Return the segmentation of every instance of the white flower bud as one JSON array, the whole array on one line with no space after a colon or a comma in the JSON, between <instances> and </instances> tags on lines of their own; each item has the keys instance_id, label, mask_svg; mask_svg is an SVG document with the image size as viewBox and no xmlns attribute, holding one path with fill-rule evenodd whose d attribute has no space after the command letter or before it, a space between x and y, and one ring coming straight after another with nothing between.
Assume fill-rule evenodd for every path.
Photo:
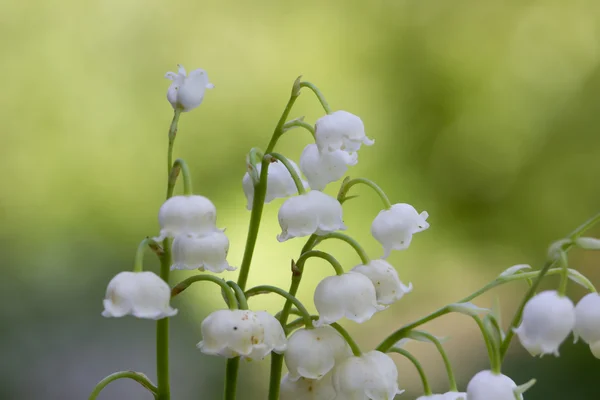
<instances>
[{"instance_id":1,"label":"white flower bud","mask_svg":"<svg viewBox=\"0 0 600 400\"><path fill-rule=\"evenodd\" d=\"M395 204L388 210L382 210L374 219L371 226L371 232L374 238L381 243L384 249L384 253L383 258L387 258L390 254L392 250L403 250L409 247L414 233L420 232L429 228L429 223L427 223L428 213L424 211L419 214L413 206L404 203Z\"/></svg>"},{"instance_id":2,"label":"white flower bud","mask_svg":"<svg viewBox=\"0 0 600 400\"><path fill-rule=\"evenodd\" d=\"M328 374L321 379L317 380L314 380L301 377L300 379L294 380L290 379L289 374L286 374L282 380L280 386L280 391L279 400L332 400L336 399L336 394L331 381L331 374Z\"/></svg>"},{"instance_id":3,"label":"white flower bud","mask_svg":"<svg viewBox=\"0 0 600 400\"><path fill-rule=\"evenodd\" d=\"M442 394L431 394L433 395L421 396L416 399L417 400L444 400L444 398Z\"/></svg>"},{"instance_id":4,"label":"white flower bud","mask_svg":"<svg viewBox=\"0 0 600 400\"><path fill-rule=\"evenodd\" d=\"M347 343L341 335L333 328L328 325L312 329L301 329L297 330L289 337L287 350L284 355L284 359L289 372L289 379L293 381L297 380L302 377L310 379L320 379L325 375L334 367L335 363L352 355L352 353Z\"/></svg>"},{"instance_id":5,"label":"white flower bud","mask_svg":"<svg viewBox=\"0 0 600 400\"><path fill-rule=\"evenodd\" d=\"M342 206L336 199L321 192L316 190L312 190L305 194L296 196L286 200L279 210L278 217L282 231L277 238L280 242L296 237L308 236L313 234L322 235L339 230L345 230L346 228L342 219Z\"/></svg>"},{"instance_id":6,"label":"white flower bud","mask_svg":"<svg viewBox=\"0 0 600 400\"><path fill-rule=\"evenodd\" d=\"M412 284L404 285L399 278L395 269L386 260L372 260L368 265L360 265L353 268L352 271L360 273L368 277L374 285L376 291L377 303L385 305L389 305L400 299L403 295L412 291Z\"/></svg>"},{"instance_id":7,"label":"white flower bud","mask_svg":"<svg viewBox=\"0 0 600 400\"><path fill-rule=\"evenodd\" d=\"M272 351L279 353L283 352L286 347L285 335L281 326L275 318L266 312L255 312L247 310L219 310L210 314L202 323L201 328L203 339L197 346L203 353L231 358L238 356L249 359L262 359Z\"/></svg>"},{"instance_id":8,"label":"white flower bud","mask_svg":"<svg viewBox=\"0 0 600 400\"><path fill-rule=\"evenodd\" d=\"M466 391L468 400L508 400L523 399L522 395L515 395L516 383L508 377L502 374L495 374L489 370L485 370L477 373L470 381L467 386L467 391Z\"/></svg>"},{"instance_id":9,"label":"white flower bud","mask_svg":"<svg viewBox=\"0 0 600 400\"><path fill-rule=\"evenodd\" d=\"M187 234L181 234L176 236L172 243L173 261L172 270L179 269L187 270L198 269L202 271L208 270L212 272L219 273L226 270L231 271L237 269L229 265L226 259L229 248L229 240L223 231L217 229L212 232L205 235Z\"/></svg>"},{"instance_id":10,"label":"white flower bud","mask_svg":"<svg viewBox=\"0 0 600 400\"><path fill-rule=\"evenodd\" d=\"M581 237L577 239L576 238L575 243L576 245L583 249L590 250L600 250L600 239L596 238L588 237Z\"/></svg>"},{"instance_id":11,"label":"white flower bud","mask_svg":"<svg viewBox=\"0 0 600 400\"><path fill-rule=\"evenodd\" d=\"M468 395L464 392L447 392L441 395L442 396L440 400L466 400Z\"/></svg>"},{"instance_id":12,"label":"white flower bud","mask_svg":"<svg viewBox=\"0 0 600 400\"><path fill-rule=\"evenodd\" d=\"M336 366L333 371L333 385L339 398L346 399L392 400L398 394L402 393L398 386L398 373L397 368L393 360L387 355L378 351L372 351L357 357L353 356L346 359Z\"/></svg>"},{"instance_id":13,"label":"white flower bud","mask_svg":"<svg viewBox=\"0 0 600 400\"><path fill-rule=\"evenodd\" d=\"M188 76L183 66L178 65L178 73L170 72L166 73L165 78L170 79L172 82L168 89L167 98L174 109L180 109L186 113L199 106L203 101L205 89L211 89L215 86L209 82L206 71L199 69L192 71Z\"/></svg>"},{"instance_id":14,"label":"white flower bud","mask_svg":"<svg viewBox=\"0 0 600 400\"><path fill-rule=\"evenodd\" d=\"M127 315L132 315L138 318L153 319L155 320L173 316L177 314L177 310L170 307L171 290L168 284L153 272L146 271L144 272L122 272L118 274L112 279L108 285L105 299L103 302L105 310L101 313L105 317L121 317Z\"/></svg>"},{"instance_id":15,"label":"white flower bud","mask_svg":"<svg viewBox=\"0 0 600 400\"><path fill-rule=\"evenodd\" d=\"M354 152L359 150L362 144L369 146L375 142L368 138L365 133L364 125L361 119L357 116L345 111L336 111L323 117L316 121L315 126L315 137L317 146L321 152L329 151L342 150L349 152Z\"/></svg>"},{"instance_id":16,"label":"white flower bud","mask_svg":"<svg viewBox=\"0 0 600 400\"><path fill-rule=\"evenodd\" d=\"M159 236L153 239L156 241L161 241L168 237L174 237L180 234L206 234L215 230L216 214L216 209L213 203L207 197L196 195L183 195L171 197L161 206L158 217L161 228Z\"/></svg>"},{"instance_id":17,"label":"white flower bud","mask_svg":"<svg viewBox=\"0 0 600 400\"><path fill-rule=\"evenodd\" d=\"M589 293L578 302L575 308L575 325L573 331L576 338L581 337L585 342L589 344L592 353L596 358L600 358L600 295L597 293Z\"/></svg>"},{"instance_id":18,"label":"white flower bud","mask_svg":"<svg viewBox=\"0 0 600 400\"><path fill-rule=\"evenodd\" d=\"M298 193L297 188L291 175L283 163L277 161L269 164L267 176L267 188L265 198L265 203L269 203L277 198L286 198L294 195ZM244 176L242 182L243 189L247 200L247 209L251 211L254 197L254 183L248 171ZM297 165L293 161L288 160L296 172L300 177L300 171ZM261 173L261 164L256 164L257 174ZM309 186L303 180L303 185L305 189Z\"/></svg>"},{"instance_id":19,"label":"white flower bud","mask_svg":"<svg viewBox=\"0 0 600 400\"><path fill-rule=\"evenodd\" d=\"M530 299L526 304L523 310L523 315L521 324L514 331L518 336L521 343L528 351L533 356L548 354L559 355L558 350L560 345L567 337L573 328L575 323L575 317L574 306L571 300L567 297L561 296L555 291L543 291Z\"/></svg>"},{"instance_id":20,"label":"white flower bud","mask_svg":"<svg viewBox=\"0 0 600 400\"><path fill-rule=\"evenodd\" d=\"M368 320L377 312L385 308L377 303L375 287L369 278L362 274L355 272L348 272L341 275L337 275L326 277L317 285L314 295L314 303L319 315L319 320L315 322L316 326L336 322L344 317L359 323L362 323Z\"/></svg>"},{"instance_id":21,"label":"white flower bud","mask_svg":"<svg viewBox=\"0 0 600 400\"><path fill-rule=\"evenodd\" d=\"M357 153L350 153L340 150L336 150L329 152L320 152L316 144L308 144L302 152L300 159L300 168L306 177L311 188L317 190L323 190L327 184L337 181L344 176L349 166L357 165L358 157Z\"/></svg>"}]
</instances>

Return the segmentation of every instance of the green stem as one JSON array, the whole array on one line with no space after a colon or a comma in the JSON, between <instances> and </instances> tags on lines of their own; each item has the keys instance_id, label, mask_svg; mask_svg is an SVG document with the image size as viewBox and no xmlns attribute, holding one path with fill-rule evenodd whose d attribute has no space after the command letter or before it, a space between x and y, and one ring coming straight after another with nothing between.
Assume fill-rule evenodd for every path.
<instances>
[{"instance_id":1,"label":"green stem","mask_svg":"<svg viewBox=\"0 0 600 400\"><path fill-rule=\"evenodd\" d=\"M184 180L183 184L184 188L184 195L191 195L193 191L192 188L192 184L191 173L187 164L183 159L177 158L173 164L171 171L169 182L169 189L172 195L176 180L180 170L182 171Z\"/></svg>"},{"instance_id":2,"label":"green stem","mask_svg":"<svg viewBox=\"0 0 600 400\"><path fill-rule=\"evenodd\" d=\"M294 296L284 290L280 288L268 285L260 285L250 289L245 292L246 298L249 298L256 295L270 293L274 293L278 294L283 297L287 300L291 302L300 312L304 319L305 325L307 329L311 329L313 325L312 324L312 320L310 314L303 304Z\"/></svg>"},{"instance_id":3,"label":"green stem","mask_svg":"<svg viewBox=\"0 0 600 400\"><path fill-rule=\"evenodd\" d=\"M263 158L261 165L261 170L259 183L255 187L251 216L244 253L237 282L241 289L245 290L254 251L260 226L267 186L268 166L269 161ZM270 153L274 149L277 142L283 131L283 127L296 100L299 95L298 84L300 77L295 82L290 98L276 126L265 153Z\"/></svg>"},{"instance_id":4,"label":"green stem","mask_svg":"<svg viewBox=\"0 0 600 400\"><path fill-rule=\"evenodd\" d=\"M501 366L502 360L499 353L499 349L494 343L494 341L490 333L486 328L481 318L476 315L470 315L476 322L483 336L487 351L488 355L490 361L491 371L496 374L501 374Z\"/></svg>"},{"instance_id":5,"label":"green stem","mask_svg":"<svg viewBox=\"0 0 600 400\"><path fill-rule=\"evenodd\" d=\"M134 371L120 371L122 372L117 372L110 375L101 380L94 388L88 399L92 400L96 399L99 394L107 385L116 380L126 378L131 379L141 384L145 388L151 392L156 395L158 390L149 380L145 375Z\"/></svg>"},{"instance_id":6,"label":"green stem","mask_svg":"<svg viewBox=\"0 0 600 400\"><path fill-rule=\"evenodd\" d=\"M272 353L271 358L270 374L268 400L279 400L279 393L283 362L284 358L282 354ZM290 287L288 293L293 296L296 296L301 280L304 267L304 261L294 263L292 260L292 277ZM279 319L283 327L285 327L293 304L290 300L286 300ZM309 238L302 249L300 254L303 254L311 250L314 246L318 236L313 234Z\"/></svg>"},{"instance_id":7,"label":"green stem","mask_svg":"<svg viewBox=\"0 0 600 400\"><path fill-rule=\"evenodd\" d=\"M270 163L275 159L282 163L286 168L290 174L296 186L299 195L305 194L306 192L302 181L297 172L293 167L287 158L279 153L272 152L264 156Z\"/></svg>"},{"instance_id":8,"label":"green stem","mask_svg":"<svg viewBox=\"0 0 600 400\"><path fill-rule=\"evenodd\" d=\"M559 284L558 293L561 297L566 295L569 278L568 258L565 252L561 250L559 257L559 261L561 268L561 279Z\"/></svg>"},{"instance_id":9,"label":"green stem","mask_svg":"<svg viewBox=\"0 0 600 400\"><path fill-rule=\"evenodd\" d=\"M303 81L301 82L300 83L300 88L304 87L308 88L314 92L326 113L331 115L332 111L324 96L318 88L313 84L309 82Z\"/></svg>"},{"instance_id":10,"label":"green stem","mask_svg":"<svg viewBox=\"0 0 600 400\"><path fill-rule=\"evenodd\" d=\"M171 293L171 298L176 296L185 290L191 285L196 282L203 281L207 281L215 283L220 286L226 297L229 304L229 308L232 310L239 308L237 306L238 302L233 290L224 280L215 276L211 275L199 274L188 278L182 281L172 288Z\"/></svg>"},{"instance_id":11,"label":"green stem","mask_svg":"<svg viewBox=\"0 0 600 400\"><path fill-rule=\"evenodd\" d=\"M237 381L238 371L239 369L240 357L235 357L227 360L226 367L225 389L224 392L224 400L236 400Z\"/></svg>"},{"instance_id":12,"label":"green stem","mask_svg":"<svg viewBox=\"0 0 600 400\"><path fill-rule=\"evenodd\" d=\"M446 369L449 382L449 391L454 392L458 392L456 381L450 360L443 346L438 338L431 334L427 332L415 330L410 333L410 337L420 337L424 338L434 344L439 353L443 360Z\"/></svg>"},{"instance_id":13,"label":"green stem","mask_svg":"<svg viewBox=\"0 0 600 400\"><path fill-rule=\"evenodd\" d=\"M396 347L393 347L388 350L388 352L395 353L402 355L411 361L416 368L422 382L424 391L424 395L428 396L432 395L432 391L427 379L424 369L417 359L409 352L404 349Z\"/></svg>"},{"instance_id":14,"label":"green stem","mask_svg":"<svg viewBox=\"0 0 600 400\"><path fill-rule=\"evenodd\" d=\"M309 251L302 253L296 262L296 265L304 265L307 259L314 257L320 258L325 260L329 262L334 269L336 273L336 275L340 275L344 274L344 270L342 266L337 259L330 254L322 251L316 250L309 250ZM318 242L318 239L315 241Z\"/></svg>"},{"instance_id":15,"label":"green stem","mask_svg":"<svg viewBox=\"0 0 600 400\"><path fill-rule=\"evenodd\" d=\"M370 263L370 259L366 252L356 240L345 234L338 232L334 232L321 236L319 236L316 241L315 246L319 245L322 241L329 239L338 239L343 241L349 244L356 252L360 258L363 264L366 265Z\"/></svg>"},{"instance_id":16,"label":"green stem","mask_svg":"<svg viewBox=\"0 0 600 400\"><path fill-rule=\"evenodd\" d=\"M169 318L164 318L157 321L156 326L156 348L157 370L157 389L156 400L170 400L169 365ZM171 242L169 238L163 240L163 256L160 260L160 276L165 282L169 283L169 278L171 262Z\"/></svg>"},{"instance_id":17,"label":"green stem","mask_svg":"<svg viewBox=\"0 0 600 400\"><path fill-rule=\"evenodd\" d=\"M387 337L377 346L377 350L385 352L401 339L407 336L409 332L415 328L452 311L447 305L425 316L398 329ZM542 271L537 271L533 272L517 274L496 279L490 282L480 289L455 303L463 303L468 302L494 288L509 282L520 280L529 279L539 275ZM552 273L560 273L560 269L554 269Z\"/></svg>"},{"instance_id":18,"label":"green stem","mask_svg":"<svg viewBox=\"0 0 600 400\"><path fill-rule=\"evenodd\" d=\"M178 128L178 123L182 110L180 109L175 109L173 119L171 123L168 135L168 167L167 172L168 172L167 176L169 177L171 172L173 162L172 159L174 144Z\"/></svg>"},{"instance_id":19,"label":"green stem","mask_svg":"<svg viewBox=\"0 0 600 400\"><path fill-rule=\"evenodd\" d=\"M368 179L364 178L357 178L344 181L338 193L337 199L342 204L348 197L346 196L349 191L351 187L357 184L362 184L366 185L375 191L380 198L383 204L385 209L390 209L392 205L389 199L383 190L376 184L372 181Z\"/></svg>"},{"instance_id":20,"label":"green stem","mask_svg":"<svg viewBox=\"0 0 600 400\"><path fill-rule=\"evenodd\" d=\"M156 243L151 238L147 237L146 238L142 240L138 246L135 257L134 262L133 272L142 272L143 270L143 263L144 253L147 247L149 247L151 243Z\"/></svg>"},{"instance_id":21,"label":"green stem","mask_svg":"<svg viewBox=\"0 0 600 400\"><path fill-rule=\"evenodd\" d=\"M350 347L354 355L355 356L359 357L363 354L362 353L359 347L352 337L351 336L342 326L337 323L331 323L330 326L336 330L343 337Z\"/></svg>"},{"instance_id":22,"label":"green stem","mask_svg":"<svg viewBox=\"0 0 600 400\"><path fill-rule=\"evenodd\" d=\"M227 285L229 285L233 290L236 296L239 308L243 310L248 310L248 305L247 300L243 291L237 284L236 282L232 281L227 281Z\"/></svg>"},{"instance_id":23,"label":"green stem","mask_svg":"<svg viewBox=\"0 0 600 400\"><path fill-rule=\"evenodd\" d=\"M314 127L310 124L299 119L295 119L297 120L290 121L286 123L285 124L283 128L284 132L286 132L296 127L300 127L303 128L309 132L310 132L313 138L315 137L315 131Z\"/></svg>"}]
</instances>

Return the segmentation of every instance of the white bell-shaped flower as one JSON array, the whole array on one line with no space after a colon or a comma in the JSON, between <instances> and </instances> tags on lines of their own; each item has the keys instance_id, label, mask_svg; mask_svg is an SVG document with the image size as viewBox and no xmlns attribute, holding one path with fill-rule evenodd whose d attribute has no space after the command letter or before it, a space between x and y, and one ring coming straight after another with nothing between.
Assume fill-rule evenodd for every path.
<instances>
[{"instance_id":1,"label":"white bell-shaped flower","mask_svg":"<svg viewBox=\"0 0 600 400\"><path fill-rule=\"evenodd\" d=\"M468 384L466 393L468 400L508 400L523 399L522 395L518 394L517 397L514 392L517 387L516 383L510 378L502 374L495 374L489 370L485 370L479 372L472 378Z\"/></svg>"},{"instance_id":2,"label":"white bell-shaped flower","mask_svg":"<svg viewBox=\"0 0 600 400\"><path fill-rule=\"evenodd\" d=\"M376 291L377 303L385 305L389 305L400 299L403 295L412 291L412 284L404 285L399 278L397 272L394 267L384 260L372 260L368 265L360 265L353 268L352 271L360 273L368 277L374 285Z\"/></svg>"},{"instance_id":3,"label":"white bell-shaped flower","mask_svg":"<svg viewBox=\"0 0 600 400\"><path fill-rule=\"evenodd\" d=\"M205 70L199 69L193 70L188 76L184 67L178 64L178 73L170 72L166 73L165 78L170 79L172 82L168 89L167 98L174 109L180 109L186 113L199 106L203 101L205 90L214 88L214 85L209 82L207 74Z\"/></svg>"},{"instance_id":4,"label":"white bell-shaped flower","mask_svg":"<svg viewBox=\"0 0 600 400\"><path fill-rule=\"evenodd\" d=\"M357 165L358 157L357 153L351 153L341 150L334 150L330 152L320 152L316 144L309 144L304 149L300 158L300 168L306 177L311 188L317 190L323 190L327 184L337 181L344 176L349 166Z\"/></svg>"},{"instance_id":5,"label":"white bell-shaped flower","mask_svg":"<svg viewBox=\"0 0 600 400\"><path fill-rule=\"evenodd\" d=\"M205 235L200 235L184 233L176 236L172 243L173 261L172 270L177 269L189 270L196 269L203 271L207 270L212 272L219 273L226 270L231 271L235 270L235 267L230 266L226 259L229 248L229 240L223 231L217 229Z\"/></svg>"},{"instance_id":6,"label":"white bell-shaped flower","mask_svg":"<svg viewBox=\"0 0 600 400\"><path fill-rule=\"evenodd\" d=\"M312 329L300 329L295 331L288 339L288 346L284 355L284 359L289 372L289 379L293 380L297 380L302 377L310 379L320 379L328 373L334 366L337 361L353 355L347 343L341 335L332 327L326 325Z\"/></svg>"},{"instance_id":7,"label":"white bell-shaped flower","mask_svg":"<svg viewBox=\"0 0 600 400\"><path fill-rule=\"evenodd\" d=\"M317 380L309 379L301 377L300 379L292 380L288 374L286 374L281 381L280 388L279 400L332 400L336 399L336 393L333 387L331 379L331 374L328 374L321 379Z\"/></svg>"},{"instance_id":8,"label":"white bell-shaped flower","mask_svg":"<svg viewBox=\"0 0 600 400\"><path fill-rule=\"evenodd\" d=\"M464 392L447 392L441 395L442 396L440 400L467 400L467 394Z\"/></svg>"},{"instance_id":9,"label":"white bell-shaped flower","mask_svg":"<svg viewBox=\"0 0 600 400\"><path fill-rule=\"evenodd\" d=\"M138 318L153 319L155 320L173 316L177 314L177 310L170 307L171 290L168 284L153 272L145 271L143 272L122 272L118 274L109 282L103 303L105 308L102 314L105 317L121 317L127 315L132 315Z\"/></svg>"},{"instance_id":10,"label":"white bell-shaped flower","mask_svg":"<svg viewBox=\"0 0 600 400\"><path fill-rule=\"evenodd\" d=\"M596 358L600 358L600 295L597 293L589 293L578 302L575 308L575 325L573 331L576 338L581 337L585 342L589 344L592 353Z\"/></svg>"},{"instance_id":11,"label":"white bell-shaped flower","mask_svg":"<svg viewBox=\"0 0 600 400\"><path fill-rule=\"evenodd\" d=\"M160 235L153 240L161 241L168 237L174 237L180 234L196 234L200 235L212 232L216 229L215 225L216 219L216 209L214 205L208 198L198 195L181 195L171 197L161 206L158 217L161 228Z\"/></svg>"},{"instance_id":12,"label":"white bell-shaped flower","mask_svg":"<svg viewBox=\"0 0 600 400\"><path fill-rule=\"evenodd\" d=\"M278 217L282 231L277 238L281 243L291 238L308 236L313 234L322 235L332 232L346 229L342 217L342 206L336 199L321 192L316 190L312 190L305 194L292 197L285 201L279 210Z\"/></svg>"},{"instance_id":13,"label":"white bell-shaped flower","mask_svg":"<svg viewBox=\"0 0 600 400\"><path fill-rule=\"evenodd\" d=\"M343 361L334 368L332 381L337 394L340 399L364 400L368 399L373 400L392 400L398 394L402 393L398 386L398 373L396 365L388 355L378 351L371 351L358 357L354 356L348 358Z\"/></svg>"},{"instance_id":14,"label":"white bell-shaped flower","mask_svg":"<svg viewBox=\"0 0 600 400\"><path fill-rule=\"evenodd\" d=\"M362 323L368 320L377 312L385 308L377 303L376 292L374 285L369 278L362 274L355 272L348 272L341 275L337 275L326 277L317 285L314 295L314 303L319 315L319 320L315 322L316 327L335 322L344 317L359 323Z\"/></svg>"},{"instance_id":15,"label":"white bell-shaped flower","mask_svg":"<svg viewBox=\"0 0 600 400\"><path fill-rule=\"evenodd\" d=\"M403 250L409 247L412 239L412 235L427 229L429 225L426 220L428 217L428 213L424 211L419 214L413 206L403 203L393 204L390 209L381 211L374 219L371 226L371 232L374 238L381 243L384 249L384 253L383 258L387 258L390 254L392 250Z\"/></svg>"},{"instance_id":16,"label":"white bell-shaped flower","mask_svg":"<svg viewBox=\"0 0 600 400\"><path fill-rule=\"evenodd\" d=\"M374 140L369 139L366 135L364 125L361 119L357 116L345 111L336 111L317 120L315 124L315 140L320 152L342 150L349 152L357 152L363 144L369 146L373 144Z\"/></svg>"},{"instance_id":17,"label":"white bell-shaped flower","mask_svg":"<svg viewBox=\"0 0 600 400\"><path fill-rule=\"evenodd\" d=\"M277 320L265 312L255 312L247 310L219 310L210 314L201 324L201 329L203 340L196 345L203 353L231 358L238 356L249 359L262 359L272 351L279 353L285 351L286 345L285 335L281 326Z\"/></svg>"},{"instance_id":18,"label":"white bell-shaped flower","mask_svg":"<svg viewBox=\"0 0 600 400\"><path fill-rule=\"evenodd\" d=\"M269 203L277 198L286 198L294 195L298 193L297 188L291 175L285 166L280 161L276 161L269 164L267 176L267 188L265 196L265 203ZM243 189L247 200L247 209L251 211L254 198L254 183L248 171L244 176L242 182ZM300 176L300 170L294 161L288 160L298 175ZM261 164L256 164L257 174L261 174ZM304 189L308 188L308 184L303 181Z\"/></svg>"},{"instance_id":19,"label":"white bell-shaped flower","mask_svg":"<svg viewBox=\"0 0 600 400\"><path fill-rule=\"evenodd\" d=\"M443 395L441 394L433 394L431 395L426 395L418 397L416 400L444 400Z\"/></svg>"},{"instance_id":20,"label":"white bell-shaped flower","mask_svg":"<svg viewBox=\"0 0 600 400\"><path fill-rule=\"evenodd\" d=\"M573 329L575 322L575 315L574 306L571 300L565 296L561 296L555 291L543 291L530 299L526 304L523 310L523 315L521 324L514 331L518 336L521 343L529 353L533 356L548 354L560 355L558 351L559 347Z\"/></svg>"}]
</instances>

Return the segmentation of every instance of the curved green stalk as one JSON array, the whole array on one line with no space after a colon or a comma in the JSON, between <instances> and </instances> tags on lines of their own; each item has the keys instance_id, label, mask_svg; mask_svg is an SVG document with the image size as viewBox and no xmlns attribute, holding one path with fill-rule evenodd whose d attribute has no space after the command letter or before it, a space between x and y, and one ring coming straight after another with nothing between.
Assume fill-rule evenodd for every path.
<instances>
[{"instance_id":1,"label":"curved green stalk","mask_svg":"<svg viewBox=\"0 0 600 400\"><path fill-rule=\"evenodd\" d=\"M331 108L326 100L324 96L321 92L315 85L311 83L306 81L302 81L299 85L301 88L304 87L308 88L314 92L322 106L324 110L327 114L331 114L332 112Z\"/></svg>"},{"instance_id":2,"label":"curved green stalk","mask_svg":"<svg viewBox=\"0 0 600 400\"><path fill-rule=\"evenodd\" d=\"M143 261L144 253L147 247L149 247L151 243L155 243L153 239L146 237L146 238L142 240L138 246L135 257L134 262L133 272L142 272L143 270Z\"/></svg>"},{"instance_id":3,"label":"curved green stalk","mask_svg":"<svg viewBox=\"0 0 600 400\"><path fill-rule=\"evenodd\" d=\"M283 297L287 300L294 304L301 314L304 319L304 322L307 329L311 329L313 327L312 320L310 314L303 304L294 296L284 290L280 288L268 285L260 285L250 289L245 292L246 298L249 298L256 295L270 293L274 293L278 294Z\"/></svg>"},{"instance_id":4,"label":"curved green stalk","mask_svg":"<svg viewBox=\"0 0 600 400\"><path fill-rule=\"evenodd\" d=\"M340 232L333 232L322 236L318 237L315 244L315 248L319 244L325 240L330 239L339 239L349 244L356 252L360 258L362 262L362 264L366 265L370 263L370 259L366 252L358 242L354 239L347 235Z\"/></svg>"},{"instance_id":5,"label":"curved green stalk","mask_svg":"<svg viewBox=\"0 0 600 400\"><path fill-rule=\"evenodd\" d=\"M238 285L233 281L227 281L227 285L229 285L233 290L236 296L238 302L239 308L243 310L247 310L248 308L247 300L244 293Z\"/></svg>"},{"instance_id":6,"label":"curved green stalk","mask_svg":"<svg viewBox=\"0 0 600 400\"><path fill-rule=\"evenodd\" d=\"M329 262L334 269L336 273L336 275L340 275L344 274L344 270L342 266L337 259L330 254L322 251L316 250L310 250L305 252L300 256L296 262L296 265L304 265L305 261L310 258L314 257L321 258Z\"/></svg>"},{"instance_id":7,"label":"curved green stalk","mask_svg":"<svg viewBox=\"0 0 600 400\"><path fill-rule=\"evenodd\" d=\"M131 379L137 382L156 396L158 390L149 380L147 376L141 373L133 371L121 371L112 374L106 377L99 382L94 388L88 399L89 400L95 400L99 394L107 385L116 380L121 379Z\"/></svg>"},{"instance_id":8,"label":"curved green stalk","mask_svg":"<svg viewBox=\"0 0 600 400\"><path fill-rule=\"evenodd\" d=\"M477 324L483 336L487 351L490 362L491 371L496 374L501 374L501 367L502 359L499 352L499 349L490 333L486 328L485 325L480 317L476 315L471 315Z\"/></svg>"},{"instance_id":9,"label":"curved green stalk","mask_svg":"<svg viewBox=\"0 0 600 400\"><path fill-rule=\"evenodd\" d=\"M357 178L353 179L349 179L344 181L341 186L337 196L338 201L342 204L348 199L347 194L352 187L357 184L362 184L366 185L375 191L380 198L383 204L385 209L390 209L392 205L389 199L383 190L376 184L372 181L366 178Z\"/></svg>"},{"instance_id":10,"label":"curved green stalk","mask_svg":"<svg viewBox=\"0 0 600 400\"><path fill-rule=\"evenodd\" d=\"M275 159L282 163L288 171L292 178L297 189L299 196L306 193L304 186L300 177L287 158L279 153L271 152L264 156L269 162L272 162L272 159Z\"/></svg>"},{"instance_id":11,"label":"curved green stalk","mask_svg":"<svg viewBox=\"0 0 600 400\"><path fill-rule=\"evenodd\" d=\"M187 164L182 158L177 158L173 164L171 171L170 177L176 175L174 180L169 179L169 185L174 187L176 178L181 170L184 179L183 186L183 190L185 195L191 195L193 191L192 188L192 184L191 173ZM172 188L171 191L172 194Z\"/></svg>"},{"instance_id":12,"label":"curved green stalk","mask_svg":"<svg viewBox=\"0 0 600 400\"><path fill-rule=\"evenodd\" d=\"M331 323L330 326L336 330L344 339L347 342L351 349L353 353L353 355L358 357L362 355L362 353L359 347L352 337L351 336L342 326L337 323Z\"/></svg>"},{"instance_id":13,"label":"curved green stalk","mask_svg":"<svg viewBox=\"0 0 600 400\"><path fill-rule=\"evenodd\" d=\"M312 137L315 138L315 131L314 127L310 124L300 119L296 119L288 122L284 125L283 130L285 132L294 128L299 127L303 128L306 130L310 133L311 133Z\"/></svg>"},{"instance_id":14,"label":"curved green stalk","mask_svg":"<svg viewBox=\"0 0 600 400\"><path fill-rule=\"evenodd\" d=\"M427 379L424 369L418 360L411 353L404 349L396 347L393 347L388 350L388 353L396 353L402 355L411 361L411 362L416 368L422 382L425 396L429 396L432 395L432 391Z\"/></svg>"},{"instance_id":15,"label":"curved green stalk","mask_svg":"<svg viewBox=\"0 0 600 400\"><path fill-rule=\"evenodd\" d=\"M449 391L454 392L458 392L456 380L454 374L450 360L443 346L438 338L431 334L427 332L415 330L410 333L410 337L421 337L429 341L434 344L439 353L443 360L444 365L446 370L449 382Z\"/></svg>"},{"instance_id":16,"label":"curved green stalk","mask_svg":"<svg viewBox=\"0 0 600 400\"><path fill-rule=\"evenodd\" d=\"M182 111L181 109L175 109L173 118L169 129L168 138L168 152L167 163L168 168L167 170L169 178L170 175L173 162L172 158L174 143L176 137L178 126L178 121Z\"/></svg>"},{"instance_id":17,"label":"curved green stalk","mask_svg":"<svg viewBox=\"0 0 600 400\"><path fill-rule=\"evenodd\" d=\"M215 283L220 286L226 297L229 304L229 308L232 310L239 308L237 307L238 301L234 293L232 288L222 279L212 275L203 274L199 274L188 278L182 281L172 288L171 293L171 298L176 296L185 290L195 282L203 281L207 281Z\"/></svg>"}]
</instances>

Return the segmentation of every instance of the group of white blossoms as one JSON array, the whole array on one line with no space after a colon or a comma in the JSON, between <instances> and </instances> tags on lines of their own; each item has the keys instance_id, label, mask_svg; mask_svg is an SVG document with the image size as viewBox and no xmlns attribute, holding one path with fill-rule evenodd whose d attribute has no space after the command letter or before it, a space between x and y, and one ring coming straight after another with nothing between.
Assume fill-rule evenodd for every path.
<instances>
[{"instance_id":1,"label":"group of white blossoms","mask_svg":"<svg viewBox=\"0 0 600 400\"><path fill-rule=\"evenodd\" d=\"M287 338L280 321L265 311L223 309L211 313L201 324L203 340L197 345L203 353L231 358L262 359L271 352L283 353L288 372L281 382L281 399L353 399L392 400L399 392L397 367L388 355L375 350L358 355L354 354L341 334L329 325L344 318L363 323L410 291L412 286L403 284L394 268L385 260L392 250L402 250L408 247L414 234L429 228L426 212L419 213L409 204L395 204L377 214L371 225L372 236L383 245L384 257L322 280L315 289L314 302L320 318L313 324L296 330ZM300 159L300 168L289 160L297 175L302 172L307 181L302 183L308 191L299 195L297 185L285 165L280 161L269 164L265 203L277 198L287 198L279 210L278 218L282 231L276 238L280 241L317 234L323 235L345 229L342 216L342 206L338 200L322 192L326 185L343 177L349 166L357 164L359 147L375 143L365 135L363 123L359 117L345 111L336 111L322 117L314 123L315 142L305 147ZM169 198L161 207L158 216L161 229L156 241L173 238L173 269L199 270L217 273L234 270L226 260L230 242L223 230L216 227L216 208L210 200L200 195L180 195ZM554 292L544 292L532 298L525 308L521 325L516 331L524 346L533 354L557 353L558 347L571 330L588 342L595 356L600 356L600 296L594 293L586 296L575 309L570 301ZM118 317L130 314L140 318L158 319L175 315L178 311L170 307L170 286L152 272L120 272L108 285L103 316ZM457 400L511 400L522 397L514 381L503 375L486 370L478 373L468 385L466 393L453 392L423 396L418 399ZM166 77L174 81L168 91L168 98L173 107L189 111L201 104L205 89L212 87L204 70L196 70L187 75L181 66L178 74L169 72ZM251 210L255 188L251 175L247 172L243 179L243 188Z\"/></svg>"}]
</instances>

